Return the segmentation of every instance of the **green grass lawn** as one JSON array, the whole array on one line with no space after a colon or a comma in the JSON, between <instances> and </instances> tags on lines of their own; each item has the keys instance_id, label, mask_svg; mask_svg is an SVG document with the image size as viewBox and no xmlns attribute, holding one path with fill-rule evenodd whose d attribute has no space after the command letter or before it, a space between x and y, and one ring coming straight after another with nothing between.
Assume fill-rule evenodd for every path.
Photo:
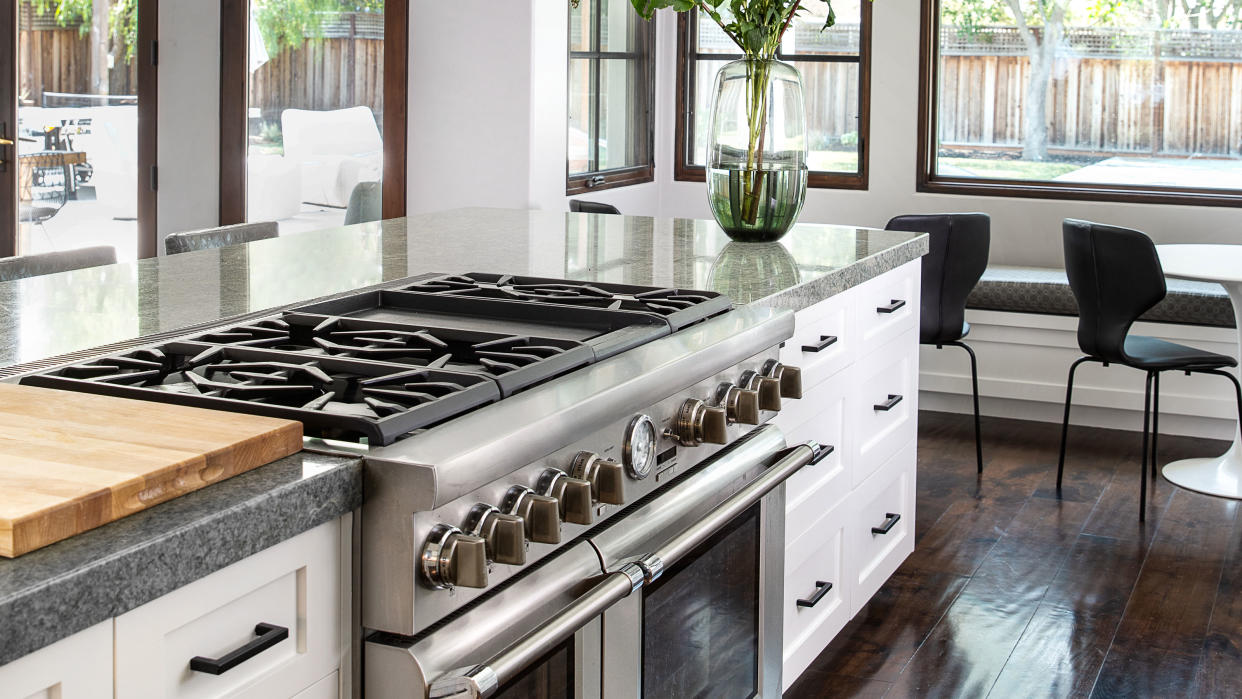
<instances>
[{"instance_id":1,"label":"green grass lawn","mask_svg":"<svg viewBox=\"0 0 1242 699\"><path fill-rule=\"evenodd\" d=\"M811 150L808 155L808 166L811 171L820 172L836 172L853 173L858 171L858 157L856 151L847 151L829 150L819 151Z\"/></svg>"},{"instance_id":2,"label":"green grass lawn","mask_svg":"<svg viewBox=\"0 0 1242 699\"><path fill-rule=\"evenodd\" d=\"M976 158L964 158L938 157L937 162L942 175L961 176L955 168L975 176L997 179L1038 180L1050 180L1056 177L1083 168L1083 164L1059 162L1035 162L1011 160L988 160Z\"/></svg>"}]
</instances>

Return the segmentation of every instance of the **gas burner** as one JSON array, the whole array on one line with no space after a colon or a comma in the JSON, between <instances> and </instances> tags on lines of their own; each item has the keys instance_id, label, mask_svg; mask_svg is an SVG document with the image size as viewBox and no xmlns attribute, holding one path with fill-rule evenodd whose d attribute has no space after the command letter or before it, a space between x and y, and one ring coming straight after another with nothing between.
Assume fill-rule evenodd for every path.
<instances>
[{"instance_id":1,"label":"gas burner","mask_svg":"<svg viewBox=\"0 0 1242 699\"><path fill-rule=\"evenodd\" d=\"M402 365L239 346L216 346L195 342L177 342L108 357L25 378L22 383L300 420L308 436L366 441L372 445L384 445L415 429L427 427L500 398L499 388L487 377L440 368L412 368ZM215 336L234 335L233 328Z\"/></svg>"},{"instance_id":2,"label":"gas burner","mask_svg":"<svg viewBox=\"0 0 1242 699\"><path fill-rule=\"evenodd\" d=\"M572 281L480 273L470 273L466 275L450 275L422 281L403 288L408 291L443 295L499 299L582 306L615 310L643 311L668 317L696 310L694 321L729 308L728 298L712 292L690 291L667 288L654 288L604 283Z\"/></svg>"},{"instance_id":3,"label":"gas burner","mask_svg":"<svg viewBox=\"0 0 1242 699\"><path fill-rule=\"evenodd\" d=\"M194 339L204 343L240 346L273 347L289 341L289 325L279 318L270 318L257 321L253 323L210 332Z\"/></svg>"}]
</instances>

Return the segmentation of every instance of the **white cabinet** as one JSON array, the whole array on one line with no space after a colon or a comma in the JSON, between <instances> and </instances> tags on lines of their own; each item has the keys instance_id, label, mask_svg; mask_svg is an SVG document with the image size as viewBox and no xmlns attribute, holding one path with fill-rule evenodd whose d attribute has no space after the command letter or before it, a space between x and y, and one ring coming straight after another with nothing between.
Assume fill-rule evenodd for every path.
<instances>
[{"instance_id":1,"label":"white cabinet","mask_svg":"<svg viewBox=\"0 0 1242 699\"><path fill-rule=\"evenodd\" d=\"M774 420L791 443L813 440L836 447L834 453L817 465L809 466L791 478L786 487L783 685L788 688L913 550L918 394L919 261L916 260L797 313L794 339L781 350L782 362L803 368L803 400L788 402Z\"/></svg>"},{"instance_id":2,"label":"white cabinet","mask_svg":"<svg viewBox=\"0 0 1242 699\"><path fill-rule=\"evenodd\" d=\"M350 575L351 515L346 515L279 543L121 615L69 637L0 668L0 698L119 699L158 697L293 697L319 699L341 696L349 681ZM218 674L192 669L191 659L227 660L231 653L240 660Z\"/></svg>"},{"instance_id":3,"label":"white cabinet","mask_svg":"<svg viewBox=\"0 0 1242 699\"><path fill-rule=\"evenodd\" d=\"M118 697L170 697L201 698L225 695L240 697L290 697L314 684L339 666L341 611L339 522L332 522L299 535L227 567L116 618L116 688ZM202 670L192 668L191 658L219 661L231 656L244 658L220 671L219 663L205 663Z\"/></svg>"},{"instance_id":4,"label":"white cabinet","mask_svg":"<svg viewBox=\"0 0 1242 699\"><path fill-rule=\"evenodd\" d=\"M8 664L0 667L0 697L19 699L111 699L113 695L113 621L107 620L81 631Z\"/></svg>"}]
</instances>

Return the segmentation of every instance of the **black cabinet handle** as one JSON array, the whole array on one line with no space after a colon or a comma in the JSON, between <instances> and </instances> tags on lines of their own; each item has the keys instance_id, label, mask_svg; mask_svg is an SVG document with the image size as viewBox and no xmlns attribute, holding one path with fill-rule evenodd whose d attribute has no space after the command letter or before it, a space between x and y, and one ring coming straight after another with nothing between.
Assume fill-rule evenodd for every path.
<instances>
[{"instance_id":1,"label":"black cabinet handle","mask_svg":"<svg viewBox=\"0 0 1242 699\"><path fill-rule=\"evenodd\" d=\"M882 403L876 404L872 407L877 411L889 411L902 401L903 396L898 394L889 394L887 400Z\"/></svg>"},{"instance_id":2,"label":"black cabinet handle","mask_svg":"<svg viewBox=\"0 0 1242 699\"><path fill-rule=\"evenodd\" d=\"M901 519L901 515L896 513L886 513L886 520L880 527L871 527L872 534L887 535L893 528Z\"/></svg>"},{"instance_id":3,"label":"black cabinet handle","mask_svg":"<svg viewBox=\"0 0 1242 699\"><path fill-rule=\"evenodd\" d=\"M838 341L838 337L829 335L820 335L820 341L816 343L802 346L802 352L819 352L834 344Z\"/></svg>"},{"instance_id":4,"label":"black cabinet handle","mask_svg":"<svg viewBox=\"0 0 1242 699\"><path fill-rule=\"evenodd\" d=\"M288 628L265 623L258 623L255 628L256 638L221 657L215 659L197 656L190 660L190 670L215 675L222 674L288 638L289 632Z\"/></svg>"},{"instance_id":5,"label":"black cabinet handle","mask_svg":"<svg viewBox=\"0 0 1242 699\"><path fill-rule=\"evenodd\" d=\"M906 305L906 300L893 299L888 305L877 307L876 311L879 313L890 314L898 310Z\"/></svg>"},{"instance_id":6,"label":"black cabinet handle","mask_svg":"<svg viewBox=\"0 0 1242 699\"><path fill-rule=\"evenodd\" d=\"M816 590L810 598L796 600L796 606L810 608L815 606L833 587L832 583L823 581L815 581Z\"/></svg>"},{"instance_id":7,"label":"black cabinet handle","mask_svg":"<svg viewBox=\"0 0 1242 699\"><path fill-rule=\"evenodd\" d=\"M835 451L835 447L832 445L820 445L814 454L808 465L814 465L819 463L824 459Z\"/></svg>"}]
</instances>

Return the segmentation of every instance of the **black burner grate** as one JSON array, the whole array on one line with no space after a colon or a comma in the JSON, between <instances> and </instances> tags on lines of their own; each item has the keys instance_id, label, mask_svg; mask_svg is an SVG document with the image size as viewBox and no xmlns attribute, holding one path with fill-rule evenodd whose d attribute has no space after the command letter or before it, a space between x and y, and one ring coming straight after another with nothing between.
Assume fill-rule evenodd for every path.
<instances>
[{"instance_id":1,"label":"black burner grate","mask_svg":"<svg viewBox=\"0 0 1242 699\"><path fill-rule=\"evenodd\" d=\"M653 313L667 319L678 329L728 309L731 304L728 298L714 292L644 287L596 282L562 280L481 273L471 273L464 275L449 275L429 279L404 287L408 291L440 295L512 300Z\"/></svg>"}]
</instances>

